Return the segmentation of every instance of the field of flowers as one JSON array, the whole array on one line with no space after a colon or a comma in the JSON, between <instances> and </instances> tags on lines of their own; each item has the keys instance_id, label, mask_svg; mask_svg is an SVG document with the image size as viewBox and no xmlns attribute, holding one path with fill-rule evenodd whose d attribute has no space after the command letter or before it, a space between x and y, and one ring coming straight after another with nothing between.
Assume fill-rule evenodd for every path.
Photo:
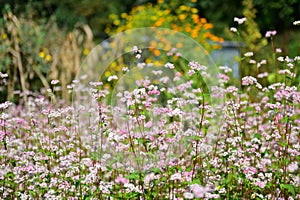
<instances>
[{"instance_id":1,"label":"field of flowers","mask_svg":"<svg viewBox=\"0 0 300 200\"><path fill-rule=\"evenodd\" d=\"M21 106L8 101L0 104L0 199L7 199L290 199L300 199L300 168L300 96L297 70L300 66L300 56L290 57L280 55L280 49L274 49L275 77L270 77L267 72L260 72L260 68L268 61L252 59L253 52L246 52L241 59L246 60L257 73L257 77L247 76L242 78L241 87L231 84L231 69L225 66L219 66L216 84L209 88L195 81L207 76L208 67L194 61L187 62L186 71L179 70L177 65L169 62L158 68L139 61L144 51L135 46L132 51L132 59L136 61L136 66L123 67L121 72L125 74L136 67L150 69L149 74L136 81L133 90L127 85L117 91L109 89L101 81L82 84L86 76L79 77L67 86L70 93L81 99L69 105L56 95L57 88L61 86L59 80L52 80L46 95L28 92L28 102ZM121 77L112 74L105 81L121 81ZM10 77L4 73L0 73L1 83L5 84ZM266 33L268 39L277 35L275 30ZM261 84L264 79L275 81L268 85ZM150 79L150 74L154 74L159 81ZM233 32L239 31L233 28Z\"/></svg>"}]
</instances>

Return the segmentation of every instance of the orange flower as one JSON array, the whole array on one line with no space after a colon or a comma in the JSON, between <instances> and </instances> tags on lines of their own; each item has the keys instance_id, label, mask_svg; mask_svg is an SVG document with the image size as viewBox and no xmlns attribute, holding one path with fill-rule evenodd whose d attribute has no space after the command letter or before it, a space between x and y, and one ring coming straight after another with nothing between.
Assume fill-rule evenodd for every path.
<instances>
[{"instance_id":1,"label":"orange flower","mask_svg":"<svg viewBox=\"0 0 300 200\"><path fill-rule=\"evenodd\" d=\"M200 23L204 23L202 24L206 23L207 23L207 22L206 18L201 18L200 21Z\"/></svg>"},{"instance_id":2,"label":"orange flower","mask_svg":"<svg viewBox=\"0 0 300 200\"><path fill-rule=\"evenodd\" d=\"M155 22L154 26L156 27L160 27L163 23L165 20L164 18L160 18L159 20Z\"/></svg>"},{"instance_id":3,"label":"orange flower","mask_svg":"<svg viewBox=\"0 0 300 200\"><path fill-rule=\"evenodd\" d=\"M190 27L186 27L186 32L190 32L191 30L191 28Z\"/></svg>"},{"instance_id":4,"label":"orange flower","mask_svg":"<svg viewBox=\"0 0 300 200\"><path fill-rule=\"evenodd\" d=\"M192 17L194 23L198 23L199 21L199 16L197 14L193 14Z\"/></svg>"},{"instance_id":5,"label":"orange flower","mask_svg":"<svg viewBox=\"0 0 300 200\"><path fill-rule=\"evenodd\" d=\"M156 49L153 51L153 52L155 56L159 56L160 54L160 50Z\"/></svg>"},{"instance_id":6,"label":"orange flower","mask_svg":"<svg viewBox=\"0 0 300 200\"><path fill-rule=\"evenodd\" d=\"M208 24L204 24L204 29L209 29L213 28L213 25L210 23L206 23Z\"/></svg>"}]
</instances>

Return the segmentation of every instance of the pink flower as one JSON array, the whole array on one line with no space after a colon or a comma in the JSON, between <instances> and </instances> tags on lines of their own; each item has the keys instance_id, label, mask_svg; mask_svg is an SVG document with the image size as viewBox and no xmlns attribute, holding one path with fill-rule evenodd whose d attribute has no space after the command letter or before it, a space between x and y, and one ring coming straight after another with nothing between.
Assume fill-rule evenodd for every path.
<instances>
[{"instance_id":1,"label":"pink flower","mask_svg":"<svg viewBox=\"0 0 300 200\"><path fill-rule=\"evenodd\" d=\"M203 198L208 191L209 190L205 187L201 186L198 184L193 184L192 186L191 184L191 189L193 192L195 196L195 198Z\"/></svg>"},{"instance_id":2,"label":"pink flower","mask_svg":"<svg viewBox=\"0 0 300 200\"><path fill-rule=\"evenodd\" d=\"M192 70L195 70L200 71L201 70L206 71L207 69L207 67L203 65L202 65L197 62L191 61L193 62L189 62L189 64L188 64Z\"/></svg>"},{"instance_id":3,"label":"pink flower","mask_svg":"<svg viewBox=\"0 0 300 200\"><path fill-rule=\"evenodd\" d=\"M196 72L193 70L189 70L188 73L189 76L191 76Z\"/></svg>"},{"instance_id":4,"label":"pink flower","mask_svg":"<svg viewBox=\"0 0 300 200\"><path fill-rule=\"evenodd\" d=\"M123 177L123 175L119 175L115 180L116 183L127 184L129 183L129 180L128 179Z\"/></svg>"},{"instance_id":5,"label":"pink flower","mask_svg":"<svg viewBox=\"0 0 300 200\"><path fill-rule=\"evenodd\" d=\"M259 186L260 188L264 188L265 187L267 182L265 181L258 181L255 185Z\"/></svg>"},{"instance_id":6,"label":"pink flower","mask_svg":"<svg viewBox=\"0 0 300 200\"><path fill-rule=\"evenodd\" d=\"M266 38L274 36L277 34L277 31L275 30L271 31L267 31L265 35Z\"/></svg>"}]
</instances>

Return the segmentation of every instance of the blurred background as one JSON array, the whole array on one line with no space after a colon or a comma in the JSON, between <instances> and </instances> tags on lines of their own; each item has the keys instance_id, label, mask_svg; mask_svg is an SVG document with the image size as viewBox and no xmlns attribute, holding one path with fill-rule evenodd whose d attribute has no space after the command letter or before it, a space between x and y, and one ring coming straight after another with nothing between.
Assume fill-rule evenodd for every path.
<instances>
[{"instance_id":1,"label":"blurred background","mask_svg":"<svg viewBox=\"0 0 300 200\"><path fill-rule=\"evenodd\" d=\"M252 70L248 62L234 58L238 68L235 68L235 78L239 79L245 75L257 75L264 72L273 73L276 62L273 57L276 48L282 48L276 52L292 57L300 54L300 26L293 26L293 22L300 19L300 1L296 0L222 0L217 1L205 0L188 0L184 1L176 0L79 0L0 0L1 17L0 22L0 70L2 74L8 74L9 79L2 76L0 90L0 101L26 102L31 91L44 93L45 89L54 89L50 82L55 79L60 81L59 86L55 88L60 96L69 101L71 84L76 75L83 60L95 46L115 33L134 28L145 27L163 27L182 32L199 42L209 52L230 48L234 51L231 55L242 54L249 51L254 52L253 60L258 60L266 59L266 65L259 70ZM277 34L272 44L270 38L265 38L265 33L270 30L276 30ZM112 64L111 71L121 71L120 60ZM233 21L234 17L247 18L246 23L239 25ZM239 35L229 31L230 27L238 27ZM158 56L163 56L161 51L153 49L153 55ZM269 78L262 83L267 84L274 82L273 78ZM221 55L216 52L211 55ZM180 49L180 44L176 45Z\"/></svg>"}]
</instances>

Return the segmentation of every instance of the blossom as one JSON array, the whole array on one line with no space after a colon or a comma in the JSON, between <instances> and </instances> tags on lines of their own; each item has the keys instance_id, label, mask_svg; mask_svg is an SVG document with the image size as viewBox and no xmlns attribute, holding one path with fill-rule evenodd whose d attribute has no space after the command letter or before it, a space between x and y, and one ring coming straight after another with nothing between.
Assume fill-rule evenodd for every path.
<instances>
[{"instance_id":1,"label":"blossom","mask_svg":"<svg viewBox=\"0 0 300 200\"><path fill-rule=\"evenodd\" d=\"M174 66L174 64L168 62L168 64L167 62L164 66L167 68L172 69L176 68Z\"/></svg>"},{"instance_id":2,"label":"blossom","mask_svg":"<svg viewBox=\"0 0 300 200\"><path fill-rule=\"evenodd\" d=\"M247 52L243 55L246 57L250 57L254 55L253 52Z\"/></svg>"},{"instance_id":3,"label":"blossom","mask_svg":"<svg viewBox=\"0 0 300 200\"><path fill-rule=\"evenodd\" d=\"M275 30L271 31L267 31L265 35L266 38L274 36L277 34L277 31Z\"/></svg>"},{"instance_id":4,"label":"blossom","mask_svg":"<svg viewBox=\"0 0 300 200\"><path fill-rule=\"evenodd\" d=\"M278 61L283 62L284 61L284 57L281 56L277 58Z\"/></svg>"},{"instance_id":5,"label":"blossom","mask_svg":"<svg viewBox=\"0 0 300 200\"><path fill-rule=\"evenodd\" d=\"M237 29L235 27L231 27L230 30L232 32L237 32Z\"/></svg>"},{"instance_id":6,"label":"blossom","mask_svg":"<svg viewBox=\"0 0 300 200\"><path fill-rule=\"evenodd\" d=\"M141 54L142 52L143 51L137 48L139 47L135 46L134 46L132 50L133 52L137 54Z\"/></svg>"},{"instance_id":7,"label":"blossom","mask_svg":"<svg viewBox=\"0 0 300 200\"><path fill-rule=\"evenodd\" d=\"M173 174L170 178L170 180L181 180L182 178L180 173L177 173Z\"/></svg>"},{"instance_id":8,"label":"blossom","mask_svg":"<svg viewBox=\"0 0 300 200\"><path fill-rule=\"evenodd\" d=\"M128 71L128 67L123 67L122 70L124 72Z\"/></svg>"},{"instance_id":9,"label":"blossom","mask_svg":"<svg viewBox=\"0 0 300 200\"><path fill-rule=\"evenodd\" d=\"M95 87L103 85L103 82L89 82L90 85Z\"/></svg>"},{"instance_id":10,"label":"blossom","mask_svg":"<svg viewBox=\"0 0 300 200\"><path fill-rule=\"evenodd\" d=\"M249 85L253 85L251 84L257 83L257 79L251 76L245 76L247 77L243 77L242 80L242 85L248 86Z\"/></svg>"},{"instance_id":11,"label":"blossom","mask_svg":"<svg viewBox=\"0 0 300 200\"><path fill-rule=\"evenodd\" d=\"M189 192L185 192L183 195L185 199L193 199L194 198L194 194Z\"/></svg>"},{"instance_id":12,"label":"blossom","mask_svg":"<svg viewBox=\"0 0 300 200\"><path fill-rule=\"evenodd\" d=\"M245 16L244 18L240 18L234 17L234 22L237 22L239 24L243 24L246 20Z\"/></svg>"},{"instance_id":13,"label":"blossom","mask_svg":"<svg viewBox=\"0 0 300 200\"><path fill-rule=\"evenodd\" d=\"M298 166L297 162L295 162L291 163L289 166L288 164L288 168L287 166L289 172L293 173L293 172L297 171L298 167Z\"/></svg>"},{"instance_id":14,"label":"blossom","mask_svg":"<svg viewBox=\"0 0 300 200\"><path fill-rule=\"evenodd\" d=\"M194 194L196 198L203 198L208 191L208 190L207 188L202 186L198 184L194 184L190 186L190 187Z\"/></svg>"},{"instance_id":15,"label":"blossom","mask_svg":"<svg viewBox=\"0 0 300 200\"><path fill-rule=\"evenodd\" d=\"M193 70L189 70L188 73L189 76L191 76L196 72Z\"/></svg>"},{"instance_id":16,"label":"blossom","mask_svg":"<svg viewBox=\"0 0 300 200\"><path fill-rule=\"evenodd\" d=\"M127 184L129 183L129 181L126 177L125 179L122 175L119 175L115 180L116 183Z\"/></svg>"},{"instance_id":17,"label":"blossom","mask_svg":"<svg viewBox=\"0 0 300 200\"><path fill-rule=\"evenodd\" d=\"M141 57L141 54L137 54L136 57L138 59L142 58Z\"/></svg>"},{"instance_id":18,"label":"blossom","mask_svg":"<svg viewBox=\"0 0 300 200\"><path fill-rule=\"evenodd\" d=\"M109 76L107 80L108 80L108 82L112 81L113 80L117 80L119 78L115 75L111 76Z\"/></svg>"},{"instance_id":19,"label":"blossom","mask_svg":"<svg viewBox=\"0 0 300 200\"><path fill-rule=\"evenodd\" d=\"M266 186L267 182L265 181L259 181L255 184L261 188L264 188Z\"/></svg>"},{"instance_id":20,"label":"blossom","mask_svg":"<svg viewBox=\"0 0 300 200\"><path fill-rule=\"evenodd\" d=\"M8 77L8 74L7 73L3 74L4 73L0 72L0 78L4 78Z\"/></svg>"},{"instance_id":21,"label":"blossom","mask_svg":"<svg viewBox=\"0 0 300 200\"><path fill-rule=\"evenodd\" d=\"M189 62L189 64L188 64L192 70L197 70L198 71L203 70L203 71L207 70L207 67L198 63L199 62L191 61L193 62Z\"/></svg>"},{"instance_id":22,"label":"blossom","mask_svg":"<svg viewBox=\"0 0 300 200\"><path fill-rule=\"evenodd\" d=\"M57 85L55 84L59 83L59 80L52 80L51 83L53 85Z\"/></svg>"},{"instance_id":23,"label":"blossom","mask_svg":"<svg viewBox=\"0 0 300 200\"><path fill-rule=\"evenodd\" d=\"M294 25L300 25L300 20L296 20L298 21L294 21L293 24Z\"/></svg>"},{"instance_id":24,"label":"blossom","mask_svg":"<svg viewBox=\"0 0 300 200\"><path fill-rule=\"evenodd\" d=\"M225 73L232 72L232 69L227 66L220 66L219 69L224 71Z\"/></svg>"}]
</instances>

